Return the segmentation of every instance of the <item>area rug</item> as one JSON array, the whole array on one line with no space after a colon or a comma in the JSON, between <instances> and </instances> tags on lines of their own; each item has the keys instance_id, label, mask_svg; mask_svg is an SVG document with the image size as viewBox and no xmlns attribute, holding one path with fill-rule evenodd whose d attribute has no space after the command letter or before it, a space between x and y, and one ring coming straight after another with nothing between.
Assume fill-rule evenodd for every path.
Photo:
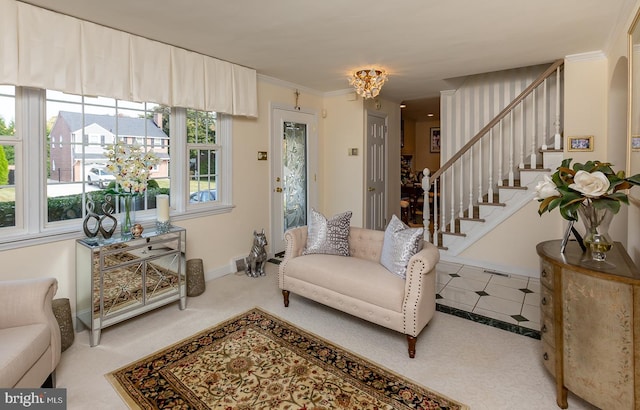
<instances>
[{"instance_id":1,"label":"area rug","mask_svg":"<svg viewBox=\"0 0 640 410\"><path fill-rule=\"evenodd\" d=\"M169 408L174 409L223 409L227 410L286 409L298 410L325 409L468 409L468 407L410 381L391 371L378 366L323 339L259 309L255 308L247 312L106 375L109 380L130 408L139 409Z\"/></svg>"}]
</instances>

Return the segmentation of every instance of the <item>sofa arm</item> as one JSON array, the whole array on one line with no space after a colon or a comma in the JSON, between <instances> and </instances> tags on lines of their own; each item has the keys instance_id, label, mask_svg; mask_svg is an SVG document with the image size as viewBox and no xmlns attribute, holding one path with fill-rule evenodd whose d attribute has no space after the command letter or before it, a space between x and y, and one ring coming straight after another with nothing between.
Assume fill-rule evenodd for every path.
<instances>
[{"instance_id":1,"label":"sofa arm","mask_svg":"<svg viewBox=\"0 0 640 410\"><path fill-rule=\"evenodd\" d=\"M53 313L52 301L58 287L57 279L53 278L38 278L33 279L6 281L0 281L0 328L15 327L38 323L42 323L49 326L51 333L52 363L52 370L56 367L60 359L61 351L61 337L59 324Z\"/></svg>"},{"instance_id":2,"label":"sofa arm","mask_svg":"<svg viewBox=\"0 0 640 410\"><path fill-rule=\"evenodd\" d=\"M439 251L436 246L428 242L424 242L424 246L422 250L413 256L410 260L407 268L405 286L405 295L403 303L404 325L406 334L412 336L417 336L418 334L431 319L435 311L435 289L436 277L435 268L440 258Z\"/></svg>"},{"instance_id":3,"label":"sofa arm","mask_svg":"<svg viewBox=\"0 0 640 410\"><path fill-rule=\"evenodd\" d=\"M41 278L35 279L4 281L0 282L0 327L3 328L20 326L38 323L47 323L49 319L48 313L52 311L51 303L54 295L57 289L57 281L53 278Z\"/></svg>"},{"instance_id":4,"label":"sofa arm","mask_svg":"<svg viewBox=\"0 0 640 410\"><path fill-rule=\"evenodd\" d=\"M307 226L302 226L300 227L294 228L287 231L284 236L286 243L285 254L284 259L288 259L296 257L301 255L306 245L307 239Z\"/></svg>"},{"instance_id":5,"label":"sofa arm","mask_svg":"<svg viewBox=\"0 0 640 410\"><path fill-rule=\"evenodd\" d=\"M439 261L440 257L439 251L437 247L431 243L425 241L422 250L414 255L409 261L407 268L407 277L411 274L416 275L422 275L431 272Z\"/></svg>"}]
</instances>

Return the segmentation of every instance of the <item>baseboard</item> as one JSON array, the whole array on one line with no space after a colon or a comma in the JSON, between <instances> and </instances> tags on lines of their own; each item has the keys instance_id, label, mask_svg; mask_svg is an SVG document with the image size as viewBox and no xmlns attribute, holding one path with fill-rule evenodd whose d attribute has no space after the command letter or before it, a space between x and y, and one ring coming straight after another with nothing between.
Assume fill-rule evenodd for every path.
<instances>
[{"instance_id":1,"label":"baseboard","mask_svg":"<svg viewBox=\"0 0 640 410\"><path fill-rule=\"evenodd\" d=\"M512 274L536 278L540 278L540 273L538 268L532 268L495 264L490 262L457 256L451 256L444 253L440 253L440 259L443 261L465 265L468 265L483 268L491 273L495 273L507 275L507 276Z\"/></svg>"}]
</instances>

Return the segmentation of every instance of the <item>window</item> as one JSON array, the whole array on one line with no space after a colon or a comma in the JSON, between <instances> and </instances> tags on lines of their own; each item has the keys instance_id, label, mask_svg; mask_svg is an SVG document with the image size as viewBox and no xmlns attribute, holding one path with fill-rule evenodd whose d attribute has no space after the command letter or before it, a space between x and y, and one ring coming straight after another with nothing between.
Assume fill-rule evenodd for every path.
<instances>
[{"instance_id":1,"label":"window","mask_svg":"<svg viewBox=\"0 0 640 410\"><path fill-rule=\"evenodd\" d=\"M0 229L4 228L15 227L16 223L16 150L19 150L21 145L15 134L15 87L0 85Z\"/></svg>"},{"instance_id":2,"label":"window","mask_svg":"<svg viewBox=\"0 0 640 410\"><path fill-rule=\"evenodd\" d=\"M189 164L189 204L216 201L218 197L217 190L217 181L219 173L218 165L219 161L219 151L221 147L216 142L216 131L217 117L215 112L207 112L191 110L186 110L187 120L187 140Z\"/></svg>"},{"instance_id":3,"label":"window","mask_svg":"<svg viewBox=\"0 0 640 410\"><path fill-rule=\"evenodd\" d=\"M116 142L138 143L144 151L151 150L160 158L160 163L151 170L151 181L144 196L136 198L136 219L144 224L155 220L155 195L168 192L171 197L171 219L175 220L195 216L228 212L232 209L231 180L231 119L226 115L100 97L86 97L42 89L0 86L0 146L7 157L12 180L0 183L0 250L67 238L75 238L81 235L87 200L91 199L95 204L94 211L101 215L107 189L115 185L114 178L106 169L105 147ZM116 214L120 209L115 197L112 201ZM42 157L41 167L32 161ZM2 175L2 161L0 157L0 179ZM29 168L22 158L29 158ZM44 116L40 110L41 105L45 107Z\"/></svg>"},{"instance_id":4,"label":"window","mask_svg":"<svg viewBox=\"0 0 640 410\"><path fill-rule=\"evenodd\" d=\"M169 138L152 120L155 110L160 109L157 104L131 102L99 97L85 97L49 90L46 94L46 117L51 129L46 131L48 135L62 135L62 147L52 150L49 156L47 192L48 202L48 223L66 220L84 218L83 199L88 196L98 203L104 202L104 189L110 187L115 188L115 176L109 174L104 170L107 164L105 152L108 145L120 141L138 144L144 152L152 149L144 144L153 138ZM151 178L157 180L149 183L147 192L136 200L136 212L155 208L155 194L169 190L168 167L169 158L168 149L154 150L161 163L153 170ZM114 208L118 211L118 204L113 203ZM49 165L56 163L56 169ZM78 138L82 134L83 139Z\"/></svg>"}]
</instances>

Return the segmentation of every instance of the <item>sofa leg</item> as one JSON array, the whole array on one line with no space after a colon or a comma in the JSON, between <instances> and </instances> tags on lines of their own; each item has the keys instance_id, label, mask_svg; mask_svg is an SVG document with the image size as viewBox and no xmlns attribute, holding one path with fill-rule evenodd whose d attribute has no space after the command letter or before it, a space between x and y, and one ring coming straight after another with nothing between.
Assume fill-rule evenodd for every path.
<instances>
[{"instance_id":1,"label":"sofa leg","mask_svg":"<svg viewBox=\"0 0 640 410\"><path fill-rule=\"evenodd\" d=\"M415 357L417 337L408 335L405 336L407 336L408 348L408 353L410 358L414 358Z\"/></svg>"},{"instance_id":2,"label":"sofa leg","mask_svg":"<svg viewBox=\"0 0 640 410\"><path fill-rule=\"evenodd\" d=\"M41 387L42 388L55 388L56 386L55 369L48 377L44 382Z\"/></svg>"},{"instance_id":3,"label":"sofa leg","mask_svg":"<svg viewBox=\"0 0 640 410\"><path fill-rule=\"evenodd\" d=\"M283 297L284 301L284 306L287 307L289 306L289 293L291 293L287 290L282 290Z\"/></svg>"}]
</instances>

